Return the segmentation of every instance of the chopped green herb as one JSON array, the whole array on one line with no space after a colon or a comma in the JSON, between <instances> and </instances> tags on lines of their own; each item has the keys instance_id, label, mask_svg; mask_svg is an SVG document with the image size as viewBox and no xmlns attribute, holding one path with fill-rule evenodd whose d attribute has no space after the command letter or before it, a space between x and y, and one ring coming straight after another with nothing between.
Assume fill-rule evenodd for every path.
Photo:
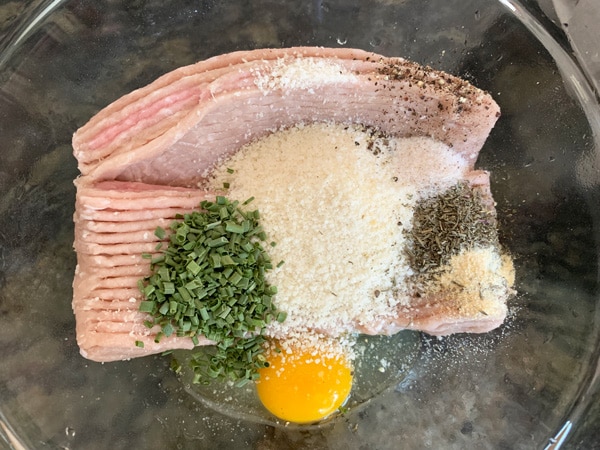
<instances>
[{"instance_id":1,"label":"chopped green herb","mask_svg":"<svg viewBox=\"0 0 600 450\"><path fill-rule=\"evenodd\" d=\"M144 342L142 341L136 340L135 343L136 346L140 348L144 348Z\"/></svg>"},{"instance_id":2,"label":"chopped green herb","mask_svg":"<svg viewBox=\"0 0 600 450\"><path fill-rule=\"evenodd\" d=\"M171 370L175 373L178 374L180 373L183 367L182 366L176 358L172 358L170 365Z\"/></svg>"},{"instance_id":3,"label":"chopped green herb","mask_svg":"<svg viewBox=\"0 0 600 450\"><path fill-rule=\"evenodd\" d=\"M139 286L146 299L140 305L140 310L154 316L145 324L150 328L157 325L161 328L154 341L173 335L189 337L198 346L200 336L204 336L216 344L195 354L191 364L195 374L195 382L204 383L213 379L228 378L240 386L257 378L259 369L267 364L263 355L265 338L262 333L267 324L274 319L280 322L285 320L286 315L276 309L272 298L278 290L266 282L265 273L274 267L262 244L267 236L258 223L258 211L241 210L239 203L218 195L215 202L202 201L201 211L183 215L170 225L170 233L159 227L154 234L161 239L168 239L169 243L162 256L151 260L152 274L140 281ZM252 197L243 204L252 202Z\"/></svg>"},{"instance_id":4,"label":"chopped green herb","mask_svg":"<svg viewBox=\"0 0 600 450\"><path fill-rule=\"evenodd\" d=\"M164 239L166 235L166 232L162 227L158 226L155 231L155 235L160 239Z\"/></svg>"},{"instance_id":5,"label":"chopped green herb","mask_svg":"<svg viewBox=\"0 0 600 450\"><path fill-rule=\"evenodd\" d=\"M154 309L155 303L154 301L142 301L140 305L139 309L141 312L152 313Z\"/></svg>"}]
</instances>

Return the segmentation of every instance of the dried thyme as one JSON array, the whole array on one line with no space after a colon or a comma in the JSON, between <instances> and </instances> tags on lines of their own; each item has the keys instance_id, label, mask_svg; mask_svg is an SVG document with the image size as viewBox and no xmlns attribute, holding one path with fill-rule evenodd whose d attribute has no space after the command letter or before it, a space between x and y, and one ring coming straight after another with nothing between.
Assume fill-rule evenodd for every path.
<instances>
[{"instance_id":1,"label":"dried thyme","mask_svg":"<svg viewBox=\"0 0 600 450\"><path fill-rule=\"evenodd\" d=\"M415 208L413 218L412 229L407 231L409 244L407 248L410 264L416 273L425 273L434 271L449 262L451 257L465 250L477 247L496 246L498 242L495 216L492 209L484 203L480 193L465 182L460 182L439 195L420 201Z\"/></svg>"}]
</instances>

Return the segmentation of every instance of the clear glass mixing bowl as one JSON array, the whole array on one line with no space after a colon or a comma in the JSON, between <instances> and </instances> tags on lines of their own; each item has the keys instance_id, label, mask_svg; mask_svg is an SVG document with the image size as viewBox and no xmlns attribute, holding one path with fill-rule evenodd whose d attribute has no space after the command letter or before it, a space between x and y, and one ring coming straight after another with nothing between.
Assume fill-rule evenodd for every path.
<instances>
[{"instance_id":1,"label":"clear glass mixing bowl","mask_svg":"<svg viewBox=\"0 0 600 450\"><path fill-rule=\"evenodd\" d=\"M598 140L600 108L591 84L572 55L568 38L537 2L505 0L379 0L128 1L55 0L29 3L7 2L0 3L0 23L5 32L0 51L0 447L94 449L167 448L335 449L462 448L516 449L600 447L598 259L600 164ZM392 56L402 56L458 75L491 92L504 112L482 152L478 166L492 171L492 186L501 223L502 242L516 258L518 297L512 302L510 318L503 328L482 336L458 335L438 340L414 332L417 354L403 376L362 406L320 427L282 427L238 416L198 400L169 368L169 358L158 356L117 363L98 364L83 359L78 352L70 303L75 257L72 247L74 199L73 179L79 174L69 144L73 132L106 104L174 68L232 50L297 45L354 46Z\"/></svg>"}]
</instances>

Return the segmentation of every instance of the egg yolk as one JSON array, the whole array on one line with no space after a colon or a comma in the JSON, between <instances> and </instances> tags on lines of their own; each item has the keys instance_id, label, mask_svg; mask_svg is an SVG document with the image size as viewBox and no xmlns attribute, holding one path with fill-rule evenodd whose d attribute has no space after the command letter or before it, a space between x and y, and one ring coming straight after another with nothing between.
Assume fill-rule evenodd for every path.
<instances>
[{"instance_id":1,"label":"egg yolk","mask_svg":"<svg viewBox=\"0 0 600 450\"><path fill-rule=\"evenodd\" d=\"M270 366L260 370L260 378L256 384L258 395L265 408L279 418L286 421L298 423L308 423L320 420L328 416L340 407L346 400L350 392L352 384L352 371L345 357L341 356L328 357L314 356L310 350L296 350L293 354L271 351L266 355Z\"/></svg>"}]
</instances>

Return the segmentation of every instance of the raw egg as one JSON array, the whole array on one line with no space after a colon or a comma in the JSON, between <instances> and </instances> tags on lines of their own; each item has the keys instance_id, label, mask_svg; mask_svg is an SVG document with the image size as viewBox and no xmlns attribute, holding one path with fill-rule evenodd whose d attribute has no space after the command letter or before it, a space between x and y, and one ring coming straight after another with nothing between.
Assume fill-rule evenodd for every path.
<instances>
[{"instance_id":1,"label":"raw egg","mask_svg":"<svg viewBox=\"0 0 600 450\"><path fill-rule=\"evenodd\" d=\"M258 395L265 408L278 418L286 421L298 423L308 423L317 421L325 418L342 406L350 394L353 377L351 365L346 357L340 354L329 354L322 356L312 348L304 349L295 347L291 351L285 351L270 349L266 355L269 366L260 370L260 377L256 384Z\"/></svg>"}]
</instances>

